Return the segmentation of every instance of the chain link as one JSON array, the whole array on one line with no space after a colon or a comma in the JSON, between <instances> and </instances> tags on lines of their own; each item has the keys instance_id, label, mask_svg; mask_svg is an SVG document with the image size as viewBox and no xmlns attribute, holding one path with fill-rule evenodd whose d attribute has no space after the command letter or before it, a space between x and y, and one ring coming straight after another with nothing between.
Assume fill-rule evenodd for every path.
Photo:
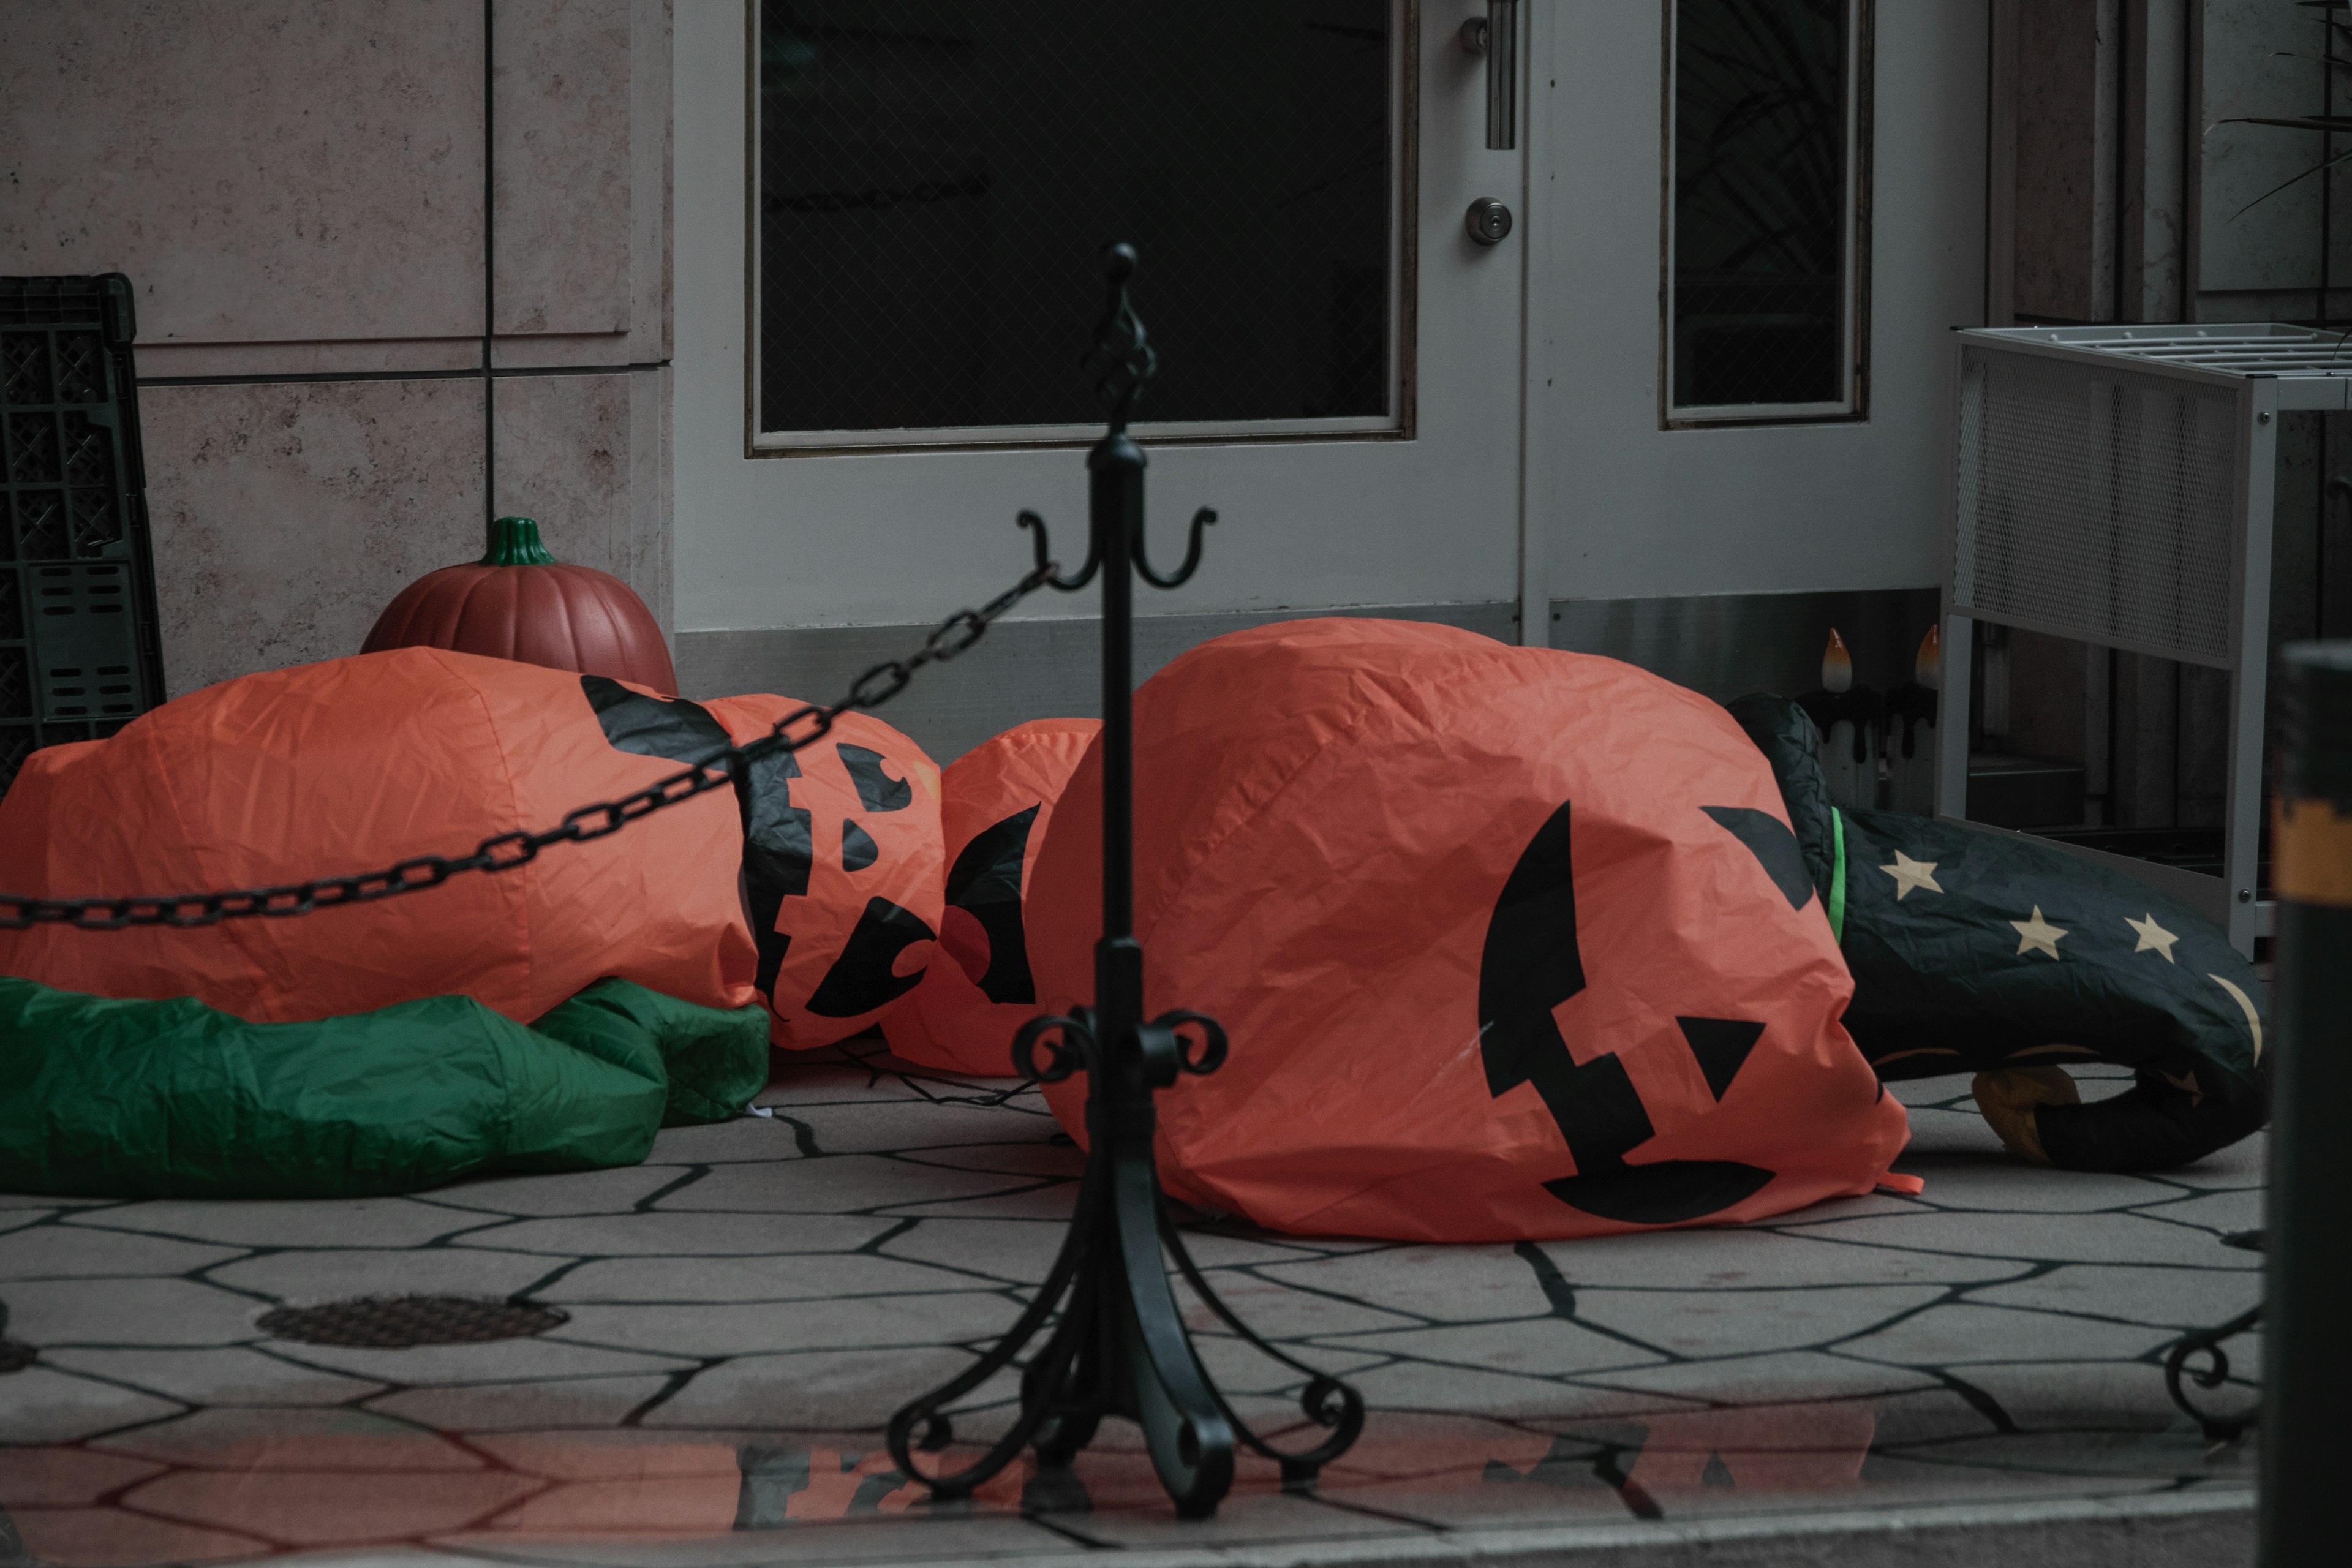
<instances>
[{"instance_id":1,"label":"chain link","mask_svg":"<svg viewBox=\"0 0 2352 1568\"><path fill-rule=\"evenodd\" d=\"M440 886L462 873L507 871L530 864L547 847L604 837L643 817L737 783L761 758L800 751L824 738L842 712L872 710L898 695L924 666L950 660L977 643L992 622L1055 575L1058 566L1049 563L1034 570L979 610L961 610L940 624L911 656L872 667L857 677L842 700L830 708L806 704L778 721L767 735L742 746L724 748L628 796L574 808L554 826L541 832L509 831L483 839L467 856L416 856L379 871L257 889L140 897L51 900L0 893L0 931L54 924L89 931L143 927L202 927L245 917L289 918L342 905L371 902Z\"/></svg>"}]
</instances>

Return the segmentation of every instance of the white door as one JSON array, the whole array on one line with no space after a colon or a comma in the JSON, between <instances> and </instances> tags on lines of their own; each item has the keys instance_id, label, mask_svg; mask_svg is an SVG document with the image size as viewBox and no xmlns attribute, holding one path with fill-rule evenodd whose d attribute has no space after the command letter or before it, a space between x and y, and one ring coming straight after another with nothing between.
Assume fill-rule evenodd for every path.
<instances>
[{"instance_id":1,"label":"white door","mask_svg":"<svg viewBox=\"0 0 2352 1568\"><path fill-rule=\"evenodd\" d=\"M1181 553L1181 524L1202 504L1221 512L1197 577L1178 594L1145 594L1139 613L1299 612L1342 605L1512 605L1520 599L1526 249L1522 234L1476 244L1465 216L1479 197L1523 210L1528 143L1490 151L1488 69L1458 37L1486 0L688 0L676 12L676 622L680 630L926 625L1007 584L1029 564L1017 510L1042 511L1066 564L1084 555L1084 448L1101 426L1078 363L1101 308L1097 248L1127 238L1142 251L1133 299L1162 360L1136 430L1150 451L1151 549L1163 566ZM1092 592L1031 601L1033 617L1092 615Z\"/></svg>"},{"instance_id":2,"label":"white door","mask_svg":"<svg viewBox=\"0 0 2352 1568\"><path fill-rule=\"evenodd\" d=\"M1943 477L1950 461L1953 327L1982 323L1987 12L1983 0L1563 0L1539 12L1530 104L1540 147L1528 239L1539 284L1532 292L1529 510L1554 601L1928 587L1937 582Z\"/></svg>"}]
</instances>

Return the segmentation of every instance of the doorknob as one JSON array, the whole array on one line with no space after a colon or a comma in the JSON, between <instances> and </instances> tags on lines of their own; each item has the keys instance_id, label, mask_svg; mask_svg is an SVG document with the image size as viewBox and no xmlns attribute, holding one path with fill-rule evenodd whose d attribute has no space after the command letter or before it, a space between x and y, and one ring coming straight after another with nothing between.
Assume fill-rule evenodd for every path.
<instances>
[{"instance_id":1,"label":"doorknob","mask_svg":"<svg viewBox=\"0 0 2352 1568\"><path fill-rule=\"evenodd\" d=\"M1513 225L1513 216L1506 203L1492 197L1483 197L1472 202L1465 215L1465 229L1470 238L1480 246L1491 247L1498 244L1510 234Z\"/></svg>"},{"instance_id":2,"label":"doorknob","mask_svg":"<svg viewBox=\"0 0 2352 1568\"><path fill-rule=\"evenodd\" d=\"M1458 33L1465 52L1485 57L1487 96L1486 146L1490 151L1516 149L1517 65L1517 0L1487 0L1486 16L1465 20Z\"/></svg>"}]
</instances>

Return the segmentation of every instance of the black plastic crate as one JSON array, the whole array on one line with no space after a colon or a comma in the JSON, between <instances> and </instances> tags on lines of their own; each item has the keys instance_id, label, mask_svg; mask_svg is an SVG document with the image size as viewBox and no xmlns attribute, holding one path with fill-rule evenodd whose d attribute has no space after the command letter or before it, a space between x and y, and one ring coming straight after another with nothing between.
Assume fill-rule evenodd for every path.
<instances>
[{"instance_id":1,"label":"black plastic crate","mask_svg":"<svg viewBox=\"0 0 2352 1568\"><path fill-rule=\"evenodd\" d=\"M131 351L135 322L131 281L116 273L91 277L0 278L0 793L5 793L28 752L41 745L106 736L165 699Z\"/></svg>"}]
</instances>

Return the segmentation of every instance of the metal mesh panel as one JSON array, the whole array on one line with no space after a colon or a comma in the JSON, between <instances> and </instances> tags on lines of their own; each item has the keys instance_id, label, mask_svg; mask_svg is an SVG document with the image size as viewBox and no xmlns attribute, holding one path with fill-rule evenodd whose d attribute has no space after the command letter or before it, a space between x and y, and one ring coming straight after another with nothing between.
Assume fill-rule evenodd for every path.
<instances>
[{"instance_id":1,"label":"metal mesh panel","mask_svg":"<svg viewBox=\"0 0 2352 1568\"><path fill-rule=\"evenodd\" d=\"M2228 387L1969 343L1963 352L1954 572L1956 607L1997 621L2206 664L2227 663L2235 580L2234 506L2240 422L2237 396Z\"/></svg>"}]
</instances>

